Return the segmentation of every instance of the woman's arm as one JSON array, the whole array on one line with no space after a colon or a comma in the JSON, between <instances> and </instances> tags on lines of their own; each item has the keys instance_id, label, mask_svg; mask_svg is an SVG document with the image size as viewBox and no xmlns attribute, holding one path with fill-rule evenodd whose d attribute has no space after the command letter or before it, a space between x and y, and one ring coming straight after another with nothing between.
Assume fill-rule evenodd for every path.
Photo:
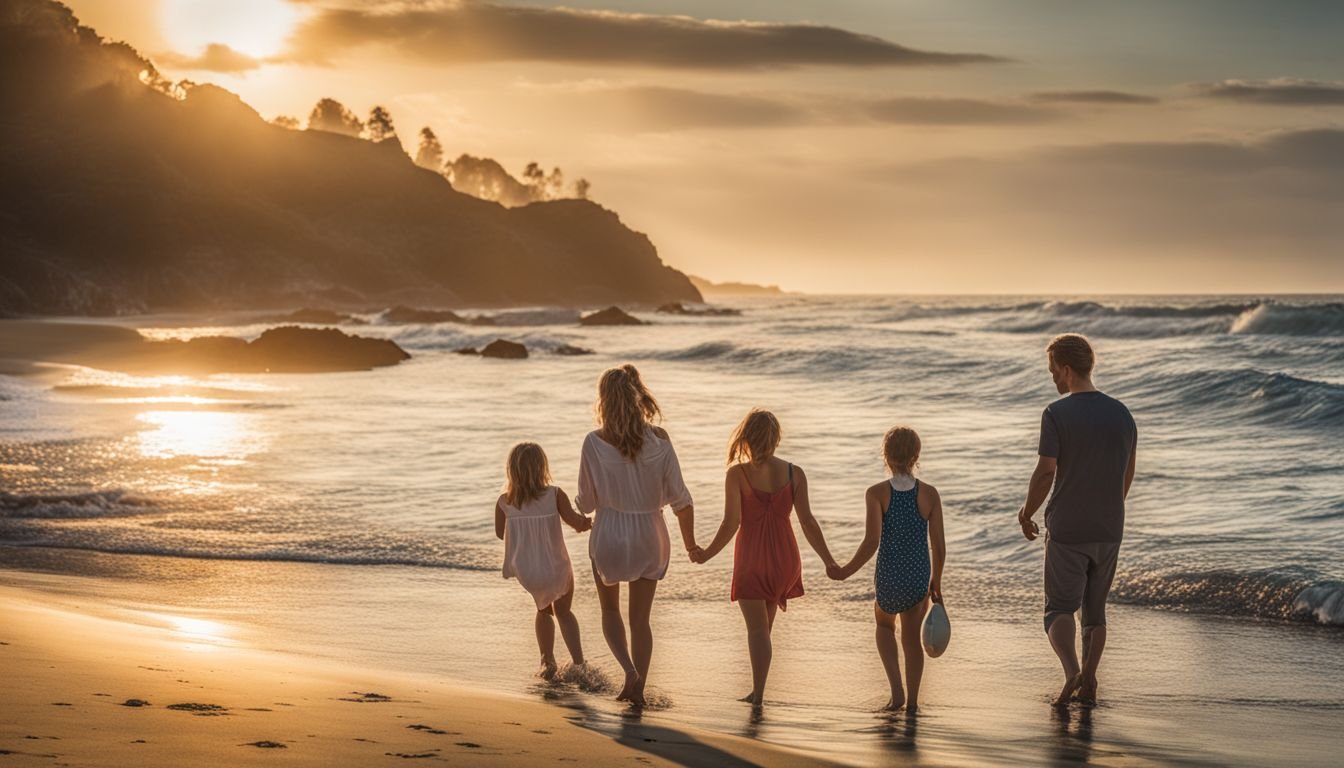
<instances>
[{"instance_id":1,"label":"woman's arm","mask_svg":"<svg viewBox=\"0 0 1344 768\"><path fill-rule=\"evenodd\" d=\"M594 474L594 465L597 461L590 456L591 435L585 439L581 452L577 494L575 498L575 504L580 512L585 515L593 513L597 509L598 503L596 482Z\"/></svg>"},{"instance_id":2,"label":"woman's arm","mask_svg":"<svg viewBox=\"0 0 1344 768\"><path fill-rule=\"evenodd\" d=\"M699 562L706 562L720 552L733 538L740 527L741 515L741 495L733 471L729 470L725 476L725 503L723 520L713 541L702 553Z\"/></svg>"},{"instance_id":3,"label":"woman's arm","mask_svg":"<svg viewBox=\"0 0 1344 768\"><path fill-rule=\"evenodd\" d=\"M887 484L870 487L866 495L866 517L865 534L854 556L849 563L841 568L841 579L847 578L868 562L878 549L881 535L883 504L878 498L879 493Z\"/></svg>"},{"instance_id":4,"label":"woman's arm","mask_svg":"<svg viewBox=\"0 0 1344 768\"><path fill-rule=\"evenodd\" d=\"M678 520L680 531L686 551L692 555L692 561L700 550L696 544L694 526L694 514L692 498L682 476L678 458L670 440L666 438L666 432L656 428L654 432L668 441L667 456L663 466L663 476L661 480L661 503L672 508Z\"/></svg>"},{"instance_id":5,"label":"woman's arm","mask_svg":"<svg viewBox=\"0 0 1344 768\"><path fill-rule=\"evenodd\" d=\"M825 541L823 533L810 508L807 480L806 475L800 467L795 466L794 505L800 526L808 543L821 559L828 569L836 564Z\"/></svg>"},{"instance_id":6,"label":"woman's arm","mask_svg":"<svg viewBox=\"0 0 1344 768\"><path fill-rule=\"evenodd\" d=\"M505 535L505 528L506 516L498 499L495 508L495 531L497 538L503 540Z\"/></svg>"},{"instance_id":7,"label":"woman's arm","mask_svg":"<svg viewBox=\"0 0 1344 768\"><path fill-rule=\"evenodd\" d=\"M921 488L926 490L929 496L930 512L928 519L928 532L932 563L931 579L929 590L931 599L935 602L942 602L941 581L946 555L943 514L940 495L934 487L922 483Z\"/></svg>"},{"instance_id":8,"label":"woman's arm","mask_svg":"<svg viewBox=\"0 0 1344 768\"><path fill-rule=\"evenodd\" d=\"M562 489L556 487L556 497L557 511L561 519L579 533L591 529L592 523L591 519L578 513L572 508L569 498Z\"/></svg>"},{"instance_id":9,"label":"woman's arm","mask_svg":"<svg viewBox=\"0 0 1344 768\"><path fill-rule=\"evenodd\" d=\"M673 510L678 520L680 531L686 551L693 556L699 549L695 540L693 506L689 505L682 508Z\"/></svg>"}]
</instances>

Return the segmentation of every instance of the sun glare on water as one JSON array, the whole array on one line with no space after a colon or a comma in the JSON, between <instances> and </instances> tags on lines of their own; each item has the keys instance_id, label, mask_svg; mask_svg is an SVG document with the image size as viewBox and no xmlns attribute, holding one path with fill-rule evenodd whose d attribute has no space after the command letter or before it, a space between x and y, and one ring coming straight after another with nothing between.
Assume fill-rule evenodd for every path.
<instances>
[{"instance_id":1,"label":"sun glare on water","mask_svg":"<svg viewBox=\"0 0 1344 768\"><path fill-rule=\"evenodd\" d=\"M165 35L180 52L197 55L212 43L218 43L255 58L265 58L279 53L300 16L300 9L285 0L165 0L162 7L161 23Z\"/></svg>"}]
</instances>

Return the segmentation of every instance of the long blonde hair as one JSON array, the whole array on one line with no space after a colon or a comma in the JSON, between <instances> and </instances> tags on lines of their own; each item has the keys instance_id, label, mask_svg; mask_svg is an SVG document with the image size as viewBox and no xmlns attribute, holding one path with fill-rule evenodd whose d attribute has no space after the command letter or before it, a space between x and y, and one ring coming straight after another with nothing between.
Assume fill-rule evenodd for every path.
<instances>
[{"instance_id":1,"label":"long blonde hair","mask_svg":"<svg viewBox=\"0 0 1344 768\"><path fill-rule=\"evenodd\" d=\"M521 442L512 448L506 463L506 479L505 495L507 503L516 508L539 497L549 485L551 480L547 456L539 444L532 442Z\"/></svg>"},{"instance_id":2,"label":"long blonde hair","mask_svg":"<svg viewBox=\"0 0 1344 768\"><path fill-rule=\"evenodd\" d=\"M636 368L631 363L605 371L598 381L598 396L595 409L598 424L608 440L625 457L632 460L638 456L644 444L645 431L653 420L661 418L661 411L655 399L644 385Z\"/></svg>"},{"instance_id":3,"label":"long blonde hair","mask_svg":"<svg viewBox=\"0 0 1344 768\"><path fill-rule=\"evenodd\" d=\"M768 410L753 408L737 426L729 442L727 461L729 465L746 462L759 463L773 455L781 439L781 429L778 419Z\"/></svg>"}]
</instances>

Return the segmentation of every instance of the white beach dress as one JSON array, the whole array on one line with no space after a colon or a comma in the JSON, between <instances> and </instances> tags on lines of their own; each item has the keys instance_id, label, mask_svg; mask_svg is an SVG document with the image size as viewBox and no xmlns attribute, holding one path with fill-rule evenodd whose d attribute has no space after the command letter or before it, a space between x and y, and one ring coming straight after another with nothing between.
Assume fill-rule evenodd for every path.
<instances>
[{"instance_id":1,"label":"white beach dress","mask_svg":"<svg viewBox=\"0 0 1344 768\"><path fill-rule=\"evenodd\" d=\"M534 598L538 610L545 609L569 592L573 584L572 566L565 543L556 501L556 487L550 485L538 497L523 504L521 509L509 504L506 497L501 496L499 503L506 517L503 578L515 578Z\"/></svg>"},{"instance_id":2,"label":"white beach dress","mask_svg":"<svg viewBox=\"0 0 1344 768\"><path fill-rule=\"evenodd\" d=\"M587 435L582 448L576 506L585 514L596 512L589 540L589 553L598 576L606 586L643 579L661 580L665 574L670 560L670 540L662 509L666 505L675 510L692 506L692 498L683 480L677 456L670 442L659 437L649 430L638 458L629 460L594 431Z\"/></svg>"}]
</instances>

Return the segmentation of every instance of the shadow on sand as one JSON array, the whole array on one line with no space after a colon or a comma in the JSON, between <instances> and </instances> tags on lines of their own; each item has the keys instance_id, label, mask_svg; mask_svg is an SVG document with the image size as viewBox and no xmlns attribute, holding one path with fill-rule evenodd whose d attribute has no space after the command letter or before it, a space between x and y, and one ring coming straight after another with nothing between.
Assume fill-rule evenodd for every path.
<instances>
[{"instance_id":1,"label":"shadow on sand","mask_svg":"<svg viewBox=\"0 0 1344 768\"><path fill-rule=\"evenodd\" d=\"M662 725L655 725L644 721L641 711L632 709L616 714L603 712L587 704L581 696L565 692L545 692L542 697L574 712L568 719L577 726L605 734L620 744L682 766L723 766L727 768L754 768L757 764L705 743L682 731Z\"/></svg>"}]
</instances>

